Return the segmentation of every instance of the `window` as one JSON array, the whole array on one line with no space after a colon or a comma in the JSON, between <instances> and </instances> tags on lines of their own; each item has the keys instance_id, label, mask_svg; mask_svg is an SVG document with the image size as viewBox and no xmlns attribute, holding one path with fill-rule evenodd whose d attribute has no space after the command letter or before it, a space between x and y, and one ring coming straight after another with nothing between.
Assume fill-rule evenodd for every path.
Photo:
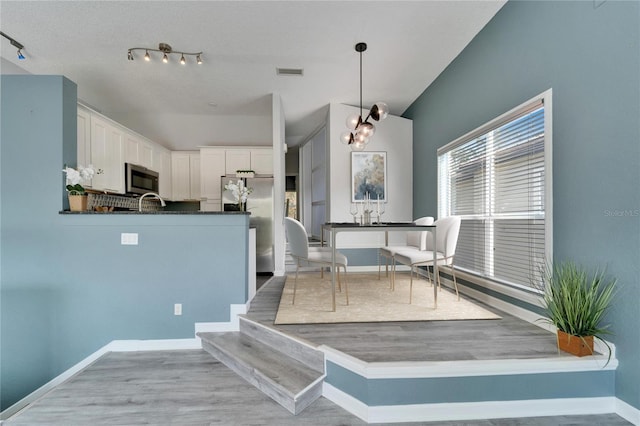
<instances>
[{"instance_id":1,"label":"window","mask_svg":"<svg viewBox=\"0 0 640 426\"><path fill-rule=\"evenodd\" d=\"M550 219L551 173L550 91L549 91L438 150L438 195L439 217L458 215L462 220L455 260L456 268L502 283L527 288L540 280L540 267L547 258L551 258L551 223Z\"/></svg>"}]
</instances>

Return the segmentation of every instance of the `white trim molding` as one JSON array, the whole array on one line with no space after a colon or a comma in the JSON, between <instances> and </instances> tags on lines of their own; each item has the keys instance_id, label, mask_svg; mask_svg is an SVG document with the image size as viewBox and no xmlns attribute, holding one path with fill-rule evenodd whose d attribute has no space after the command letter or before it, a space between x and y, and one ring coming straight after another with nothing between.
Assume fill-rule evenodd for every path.
<instances>
[{"instance_id":1,"label":"white trim molding","mask_svg":"<svg viewBox=\"0 0 640 426\"><path fill-rule=\"evenodd\" d=\"M229 322L217 322L199 323L195 323L195 333L204 332L218 332L239 331L239 316L247 313L247 304L230 304L230 318Z\"/></svg>"},{"instance_id":2,"label":"white trim molding","mask_svg":"<svg viewBox=\"0 0 640 426\"><path fill-rule=\"evenodd\" d=\"M633 417L628 417L619 411L619 405L624 403L614 397L542 399L538 400L496 401L456 403L418 404L383 406L370 406L329 384L324 383L322 396L368 423L387 423L437 421L457 421L482 419L515 418L569 415L590 415L615 413L635 424Z\"/></svg>"},{"instance_id":3,"label":"white trim molding","mask_svg":"<svg viewBox=\"0 0 640 426\"><path fill-rule=\"evenodd\" d=\"M108 352L125 352L171 350L202 349L201 340L194 335L194 338L182 339L138 340L114 340L96 351L56 377L51 380L0 413L0 421L5 420L14 415L26 407L94 362ZM230 309L230 322L195 323L195 333L203 331L213 332L234 331L239 331L239 315L246 314L247 310L247 304L231 304Z\"/></svg>"}]
</instances>

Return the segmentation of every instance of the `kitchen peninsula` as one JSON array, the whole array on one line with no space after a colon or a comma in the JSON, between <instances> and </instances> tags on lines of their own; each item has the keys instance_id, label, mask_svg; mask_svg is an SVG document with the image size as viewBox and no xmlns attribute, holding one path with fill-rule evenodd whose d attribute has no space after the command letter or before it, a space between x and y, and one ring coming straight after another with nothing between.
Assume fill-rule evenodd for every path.
<instances>
[{"instance_id":1,"label":"kitchen peninsula","mask_svg":"<svg viewBox=\"0 0 640 426\"><path fill-rule=\"evenodd\" d=\"M77 100L75 83L61 76L2 75L1 182L1 259L2 361L3 399L10 405L113 341L165 341L194 338L197 324L230 322L231 309L248 301L250 270L250 214L243 212L66 212L67 200L62 169L65 164L75 165L77 160ZM137 244L132 244L131 234L137 234Z\"/></svg>"}]
</instances>

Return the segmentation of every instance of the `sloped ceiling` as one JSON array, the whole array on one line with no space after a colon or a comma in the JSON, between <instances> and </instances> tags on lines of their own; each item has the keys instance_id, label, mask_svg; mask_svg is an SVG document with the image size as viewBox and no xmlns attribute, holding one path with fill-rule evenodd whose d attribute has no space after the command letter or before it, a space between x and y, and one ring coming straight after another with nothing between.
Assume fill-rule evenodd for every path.
<instances>
[{"instance_id":1,"label":"sloped ceiling","mask_svg":"<svg viewBox=\"0 0 640 426\"><path fill-rule=\"evenodd\" d=\"M400 116L474 37L505 3L501 1L108 1L0 1L0 28L25 46L26 61L18 61L14 47L3 37L1 57L33 74L63 74L77 83L79 98L103 113L172 149L190 149L216 140L209 130L199 132L194 128L205 122L226 129L221 134L230 136L235 128L240 136L244 127L269 123L272 92L281 97L286 119L286 141L293 146L303 140L324 120L324 109L330 102L359 105L359 56L354 49L356 42L365 41L369 47L363 55L363 103L366 107L381 99L389 105L392 113ZM157 47L161 42L170 44L175 51L203 51L203 64L180 65L174 55L170 64L163 64L158 56L151 62L145 62L139 53L134 61L127 61L127 49L134 47ZM277 76L276 67L304 69L303 76Z\"/></svg>"}]
</instances>

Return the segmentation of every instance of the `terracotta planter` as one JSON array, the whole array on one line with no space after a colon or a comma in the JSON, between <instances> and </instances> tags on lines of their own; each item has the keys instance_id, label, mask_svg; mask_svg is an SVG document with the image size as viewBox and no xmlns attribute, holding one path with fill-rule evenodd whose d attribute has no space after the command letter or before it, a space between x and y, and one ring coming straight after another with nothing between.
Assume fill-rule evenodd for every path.
<instances>
[{"instance_id":1,"label":"terracotta planter","mask_svg":"<svg viewBox=\"0 0 640 426\"><path fill-rule=\"evenodd\" d=\"M594 351L594 336L588 336L580 337L568 334L559 330L557 332L557 341L559 349L580 357L590 355L592 355Z\"/></svg>"},{"instance_id":2,"label":"terracotta planter","mask_svg":"<svg viewBox=\"0 0 640 426\"><path fill-rule=\"evenodd\" d=\"M86 211L87 209L88 195L68 195L70 211Z\"/></svg>"}]
</instances>

